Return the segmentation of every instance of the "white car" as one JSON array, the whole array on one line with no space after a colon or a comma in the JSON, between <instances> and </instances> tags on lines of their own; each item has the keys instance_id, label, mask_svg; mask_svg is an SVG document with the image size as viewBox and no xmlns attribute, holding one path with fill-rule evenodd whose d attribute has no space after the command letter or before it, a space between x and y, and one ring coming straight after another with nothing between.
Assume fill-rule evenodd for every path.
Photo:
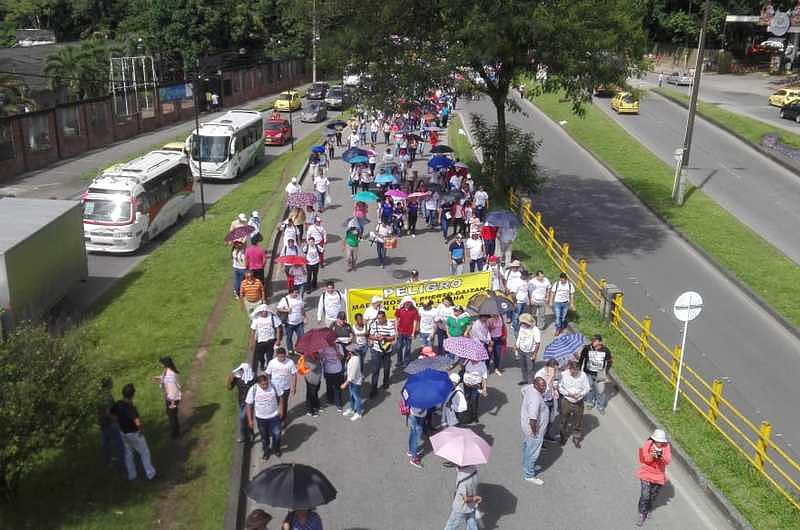
<instances>
[{"instance_id":1,"label":"white car","mask_svg":"<svg viewBox=\"0 0 800 530\"><path fill-rule=\"evenodd\" d=\"M669 84L673 84L677 86L690 86L692 83L692 77L686 73L674 72L666 77L666 82Z\"/></svg>"},{"instance_id":2,"label":"white car","mask_svg":"<svg viewBox=\"0 0 800 530\"><path fill-rule=\"evenodd\" d=\"M344 86L355 87L359 86L361 79L361 74L351 74L344 76L343 81Z\"/></svg>"}]
</instances>

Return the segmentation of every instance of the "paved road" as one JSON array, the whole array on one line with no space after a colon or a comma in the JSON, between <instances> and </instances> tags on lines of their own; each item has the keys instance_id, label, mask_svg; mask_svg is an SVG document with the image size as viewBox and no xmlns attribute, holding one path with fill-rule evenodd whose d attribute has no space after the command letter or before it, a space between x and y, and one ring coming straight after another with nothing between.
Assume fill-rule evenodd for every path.
<instances>
[{"instance_id":1,"label":"paved road","mask_svg":"<svg viewBox=\"0 0 800 530\"><path fill-rule=\"evenodd\" d=\"M510 365L502 377L491 376L489 395L481 403L481 431L494 447L490 464L481 467L479 492L484 498L484 529L518 529L530 527L533 520L538 528L573 528L620 529L634 526L638 488L635 472L637 445L650 433L622 398L614 397L605 416L588 413L586 421L590 431L581 450L571 446L551 449L540 458L544 488L524 482L521 476L519 368ZM316 419L304 415L304 383L300 382L298 393L290 402L291 423L284 435L284 455L262 463L259 445L252 450L251 476L275 462L300 462L318 467L334 482L339 492L336 501L319 509L326 529L339 530L428 530L441 529L450 513L455 470L443 468L428 443L421 470L408 465L406 454L408 432L397 406L402 383L396 376L390 389L366 403L366 415L358 422L350 423L330 406ZM382 285L405 280L411 268L419 268L422 279L446 275L447 252L439 231L425 231L415 239L402 237L397 250L390 251L391 263L384 269L378 268L374 248L362 244L359 266L356 273L346 274L339 239L332 242L326 250L327 267L321 271L321 280L335 279L339 287ZM730 527L678 463L669 467L671 481L649 528L676 529L721 529ZM341 225L352 207L345 184L346 166L337 158L332 167L334 207L323 213L324 223L331 232L341 234ZM316 309L318 292L308 297L307 308ZM263 507L280 519L286 511ZM546 342L552 337L552 325L545 333ZM249 510L260 506L250 501Z\"/></svg>"},{"instance_id":2,"label":"paved road","mask_svg":"<svg viewBox=\"0 0 800 530\"><path fill-rule=\"evenodd\" d=\"M699 96L702 101L717 104L722 108L764 121L780 128L800 134L800 126L792 121L779 118L778 113L779 109L768 104L767 97L782 87L769 83L770 79L763 74L733 75L720 75L712 73L704 73L702 77ZM630 80L635 86L640 84L646 87L657 86L658 74L650 73L642 80ZM667 85L665 81L663 87L678 90L688 96L690 92L690 87L683 86Z\"/></svg>"},{"instance_id":3,"label":"paved road","mask_svg":"<svg viewBox=\"0 0 800 530\"><path fill-rule=\"evenodd\" d=\"M179 135L187 135L195 128L192 121L144 135L116 144L110 148L93 152L85 156L69 160L47 169L30 174L0 189L0 193L12 194L22 197L73 199L85 190L88 183L79 177L92 169L106 167L115 161L134 155L153 146L162 144ZM123 277L152 252L166 239L183 225L177 225L162 234L143 249L131 255L88 254L89 277L86 282L77 285L69 292L62 305L65 312L72 315L81 315L119 279ZM265 147L266 156L261 166L251 169L239 179L233 182L207 181L203 184L207 206L214 203L247 180L272 159L290 149L288 145L280 147L274 146ZM298 113L293 114L293 123L296 139L301 139L321 125L300 122ZM195 186L195 205L184 223L200 215L200 186ZM274 95L249 102L244 108L256 108L272 100ZM223 113L203 115L203 121L208 121ZM338 112L330 111L329 118L338 116Z\"/></svg>"},{"instance_id":4,"label":"paved road","mask_svg":"<svg viewBox=\"0 0 800 530\"><path fill-rule=\"evenodd\" d=\"M569 243L575 255L588 259L592 273L620 286L624 291L626 305L635 315L653 317L653 330L667 344L679 344L682 329L672 315L671 306L678 294L690 289L702 292L705 310L690 330L686 353L686 361L708 379L726 378L725 396L756 424L765 419L772 422L774 434L790 447L800 442L800 426L795 405L799 397L795 374L800 370L800 340L788 332L733 284L716 271L707 261L668 229L625 187L580 147L557 125L529 104L524 103L527 115L511 114L508 122L536 134L543 142L538 161L550 179L535 201L535 207L541 210L546 223L553 225L560 240ZM468 105L467 111L482 113L490 120L494 112L486 100Z\"/></svg>"},{"instance_id":5,"label":"paved road","mask_svg":"<svg viewBox=\"0 0 800 530\"><path fill-rule=\"evenodd\" d=\"M800 177L756 152L726 132L702 119L697 119L695 125L689 172L690 181L736 217L794 261L800 264L800 205ZM673 151L683 143L687 110L655 93L650 93L642 100L639 115L619 115L612 110L607 98L595 98L596 106L607 113L649 149L670 166L674 166Z\"/></svg>"}]
</instances>

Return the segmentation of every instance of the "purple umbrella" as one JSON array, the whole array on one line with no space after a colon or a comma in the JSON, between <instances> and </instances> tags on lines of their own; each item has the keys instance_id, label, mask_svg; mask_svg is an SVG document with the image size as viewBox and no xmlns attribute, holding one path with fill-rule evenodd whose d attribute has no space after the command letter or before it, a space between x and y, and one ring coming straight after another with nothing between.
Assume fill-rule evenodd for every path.
<instances>
[{"instance_id":1,"label":"purple umbrella","mask_svg":"<svg viewBox=\"0 0 800 530\"><path fill-rule=\"evenodd\" d=\"M484 345L476 339L461 336L463 337L452 337L445 339L444 344L445 351L464 359L472 361L483 361L489 358L488 353Z\"/></svg>"},{"instance_id":2,"label":"purple umbrella","mask_svg":"<svg viewBox=\"0 0 800 530\"><path fill-rule=\"evenodd\" d=\"M408 197L407 193L400 190L390 190L384 195L390 196L396 199L404 200Z\"/></svg>"},{"instance_id":3,"label":"purple umbrella","mask_svg":"<svg viewBox=\"0 0 800 530\"><path fill-rule=\"evenodd\" d=\"M234 241L248 237L251 233L255 231L255 227L248 225L236 227L232 230L225 236L224 241L229 242Z\"/></svg>"},{"instance_id":4,"label":"purple umbrella","mask_svg":"<svg viewBox=\"0 0 800 530\"><path fill-rule=\"evenodd\" d=\"M313 193L305 192L299 192L291 194L287 197L287 206L297 208L302 208L308 206L314 206L316 203L316 198Z\"/></svg>"}]
</instances>

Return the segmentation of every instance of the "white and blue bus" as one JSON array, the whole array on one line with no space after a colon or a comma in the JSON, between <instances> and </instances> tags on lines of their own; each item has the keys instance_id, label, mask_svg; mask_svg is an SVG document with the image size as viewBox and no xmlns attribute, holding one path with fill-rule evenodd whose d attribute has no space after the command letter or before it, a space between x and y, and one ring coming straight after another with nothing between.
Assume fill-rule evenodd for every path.
<instances>
[{"instance_id":1,"label":"white and blue bus","mask_svg":"<svg viewBox=\"0 0 800 530\"><path fill-rule=\"evenodd\" d=\"M263 158L264 154L263 137L263 116L259 111L235 109L214 120L200 124L199 131L195 130L186 140L186 150L189 155L190 168L193 176L199 179L202 168L202 178L228 180L237 178Z\"/></svg>"}]
</instances>

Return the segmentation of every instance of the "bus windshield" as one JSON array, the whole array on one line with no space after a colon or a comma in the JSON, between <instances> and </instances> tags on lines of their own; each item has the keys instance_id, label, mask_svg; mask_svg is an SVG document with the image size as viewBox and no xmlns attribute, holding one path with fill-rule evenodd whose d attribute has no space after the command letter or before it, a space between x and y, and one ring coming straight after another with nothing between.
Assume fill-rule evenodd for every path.
<instances>
[{"instance_id":1,"label":"bus windshield","mask_svg":"<svg viewBox=\"0 0 800 530\"><path fill-rule=\"evenodd\" d=\"M192 137L191 148L191 156L193 160L203 162L213 162L218 163L223 162L228 159L229 141L229 137L225 136L199 136L199 142L197 141L198 135L194 134Z\"/></svg>"},{"instance_id":2,"label":"bus windshield","mask_svg":"<svg viewBox=\"0 0 800 530\"><path fill-rule=\"evenodd\" d=\"M83 210L83 220L110 223L121 223L130 221L132 212L130 199L124 197L106 199L94 198L88 198L84 201Z\"/></svg>"}]
</instances>

